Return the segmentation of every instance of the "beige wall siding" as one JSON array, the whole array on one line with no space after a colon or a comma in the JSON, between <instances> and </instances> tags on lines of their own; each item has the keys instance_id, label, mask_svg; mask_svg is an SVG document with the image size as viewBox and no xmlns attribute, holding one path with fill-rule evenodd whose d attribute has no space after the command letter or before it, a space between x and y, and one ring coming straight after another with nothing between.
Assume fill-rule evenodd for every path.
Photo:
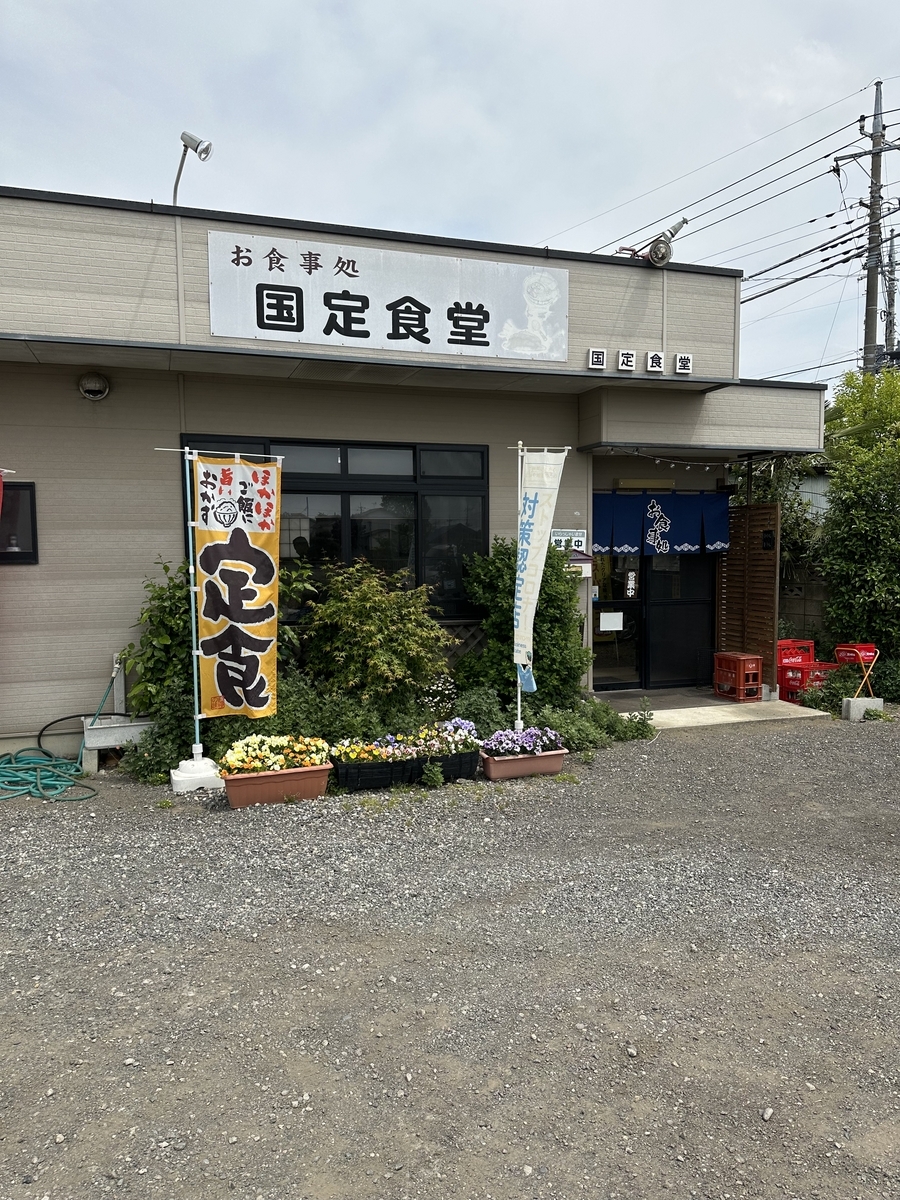
<instances>
[{"instance_id":1,"label":"beige wall siding","mask_svg":"<svg viewBox=\"0 0 900 1200\"><path fill-rule=\"evenodd\" d=\"M175 219L172 215L0 197L0 251L4 267L0 280L0 331L172 344L179 342L175 263ZM586 369L589 347L636 350L641 368L648 350L690 351L695 357L695 373L733 378L735 279L701 273L663 271L625 260L620 264L554 259L548 265L569 271L569 357L566 363L502 359L507 364L548 373ZM207 237L209 229L273 238L304 237L296 231L232 221L198 220L185 217L182 222L186 339L188 345L303 352L300 343L212 337L209 320ZM493 250L475 250L317 233L309 235L313 240L420 253L526 263L539 270L542 260ZM366 358L404 361L416 366L434 363L461 365L460 355L433 353L409 354L366 348ZM333 356L359 356L358 346L325 348ZM667 289L665 309L668 332L663 327L663 279ZM484 366L500 360L477 360Z\"/></svg>"},{"instance_id":2,"label":"beige wall siding","mask_svg":"<svg viewBox=\"0 0 900 1200\"><path fill-rule=\"evenodd\" d=\"M663 458L657 465L652 456L638 457L631 455L594 454L592 467L593 488L599 491L610 490L620 486L620 480L658 480L663 489L674 481L676 490L691 491L716 491L716 480L725 478L725 469L723 464L711 465L707 472L703 465L693 466L687 471L683 463L671 464L671 459ZM652 490L652 486L648 484L648 490Z\"/></svg>"},{"instance_id":3,"label":"beige wall siding","mask_svg":"<svg viewBox=\"0 0 900 1200\"><path fill-rule=\"evenodd\" d=\"M734 317L735 289L738 282L735 278L678 272L667 272L667 354L669 359L678 353L693 353L693 374L707 378L732 378L734 370L734 344L735 340ZM671 371L671 365L667 362L667 370Z\"/></svg>"},{"instance_id":4,"label":"beige wall siding","mask_svg":"<svg viewBox=\"0 0 900 1200\"><path fill-rule=\"evenodd\" d=\"M698 392L613 388L603 389L581 397L580 447L603 443L665 447L743 449L770 447L813 451L822 447L823 392L815 390L734 385L703 393Z\"/></svg>"},{"instance_id":5,"label":"beige wall siding","mask_svg":"<svg viewBox=\"0 0 900 1200\"><path fill-rule=\"evenodd\" d=\"M3 466L17 471L16 481L35 481L40 562L34 566L0 565L0 626L4 687L0 691L0 735L32 733L54 717L96 708L108 680L112 654L134 637L145 577L156 573L155 560L179 561L183 553L181 458L153 448L177 445L180 431L289 438L347 437L381 442L418 441L487 443L490 448L490 533L511 536L516 526L516 454L506 448L520 438L531 444L576 445L577 399L550 395L518 397L469 393L418 393L218 377L185 377L183 421L176 375L123 370L110 372L111 394L99 404L84 400L77 391L78 368L0 366L0 417L3 429ZM590 504L590 457L572 452L566 466L556 519L564 527L586 525Z\"/></svg>"},{"instance_id":6,"label":"beige wall siding","mask_svg":"<svg viewBox=\"0 0 900 1200\"><path fill-rule=\"evenodd\" d=\"M77 337L177 342L178 334L175 283L174 221L149 214L6 198L0 198L0 253L4 269L0 273L0 327L1 331Z\"/></svg>"}]
</instances>

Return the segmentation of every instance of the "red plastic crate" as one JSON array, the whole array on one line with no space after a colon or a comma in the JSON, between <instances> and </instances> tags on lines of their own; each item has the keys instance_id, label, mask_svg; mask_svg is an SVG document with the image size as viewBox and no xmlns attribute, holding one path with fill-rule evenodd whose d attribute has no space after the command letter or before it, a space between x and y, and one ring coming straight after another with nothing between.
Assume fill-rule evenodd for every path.
<instances>
[{"instance_id":1,"label":"red plastic crate","mask_svg":"<svg viewBox=\"0 0 900 1200\"><path fill-rule=\"evenodd\" d=\"M740 702L761 700L762 694L761 680L762 666L762 659L760 655L723 652L715 653L714 690L716 695Z\"/></svg>"},{"instance_id":2,"label":"red plastic crate","mask_svg":"<svg viewBox=\"0 0 900 1200\"><path fill-rule=\"evenodd\" d=\"M788 702L801 704L800 693L810 687L821 687L828 672L839 669L841 663L815 662L785 665L778 668L779 698Z\"/></svg>"},{"instance_id":3,"label":"red plastic crate","mask_svg":"<svg viewBox=\"0 0 900 1200\"><path fill-rule=\"evenodd\" d=\"M777 642L777 666L792 665L800 663L809 663L815 661L815 643L807 639L782 639Z\"/></svg>"},{"instance_id":4,"label":"red plastic crate","mask_svg":"<svg viewBox=\"0 0 900 1200\"><path fill-rule=\"evenodd\" d=\"M874 662L877 656L877 650L874 643L859 643L857 644L842 644L835 647L835 658L838 663L845 664L859 665L860 659L865 663Z\"/></svg>"}]
</instances>

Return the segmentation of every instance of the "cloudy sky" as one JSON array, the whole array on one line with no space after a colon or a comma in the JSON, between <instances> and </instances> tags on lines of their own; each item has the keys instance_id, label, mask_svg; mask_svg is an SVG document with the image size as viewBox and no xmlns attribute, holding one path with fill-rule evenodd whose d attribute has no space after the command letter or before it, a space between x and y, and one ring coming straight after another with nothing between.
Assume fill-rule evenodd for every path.
<instances>
[{"instance_id":1,"label":"cloudy sky","mask_svg":"<svg viewBox=\"0 0 900 1200\"><path fill-rule=\"evenodd\" d=\"M873 79L883 77L889 139L900 136L900 23L883 9L875 37L856 5L810 0L694 0L609 3L605 0L453 0L415 5L406 0L165 0L0 0L0 183L14 186L147 200L169 200L184 128L214 141L212 159L188 162L179 198L184 205L588 251L639 242L686 214L691 221L676 241L676 258L767 272L745 286L748 295L823 266L821 252L782 267L781 261L858 226L869 181L863 166L849 164L840 180L828 170L835 154L860 150L858 114L873 112ZM792 379L830 378L863 342L859 261L826 265L824 273L744 306L742 374L759 377L814 367ZM900 152L884 156L889 197L900 197Z\"/></svg>"}]
</instances>

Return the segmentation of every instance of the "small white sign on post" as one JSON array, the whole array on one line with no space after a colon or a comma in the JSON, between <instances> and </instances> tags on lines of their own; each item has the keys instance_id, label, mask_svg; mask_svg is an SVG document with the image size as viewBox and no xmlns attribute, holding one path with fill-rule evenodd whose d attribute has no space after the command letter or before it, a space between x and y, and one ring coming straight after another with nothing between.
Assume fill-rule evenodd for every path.
<instances>
[{"instance_id":1,"label":"small white sign on post","mask_svg":"<svg viewBox=\"0 0 900 1200\"><path fill-rule=\"evenodd\" d=\"M551 529L551 543L558 549L563 550L567 548L587 553L587 531L583 529Z\"/></svg>"}]
</instances>

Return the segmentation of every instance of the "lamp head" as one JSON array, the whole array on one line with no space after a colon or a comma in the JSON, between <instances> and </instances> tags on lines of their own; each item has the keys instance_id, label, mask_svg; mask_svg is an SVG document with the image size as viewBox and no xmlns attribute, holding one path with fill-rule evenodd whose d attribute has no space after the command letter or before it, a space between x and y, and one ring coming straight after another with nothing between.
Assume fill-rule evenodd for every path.
<instances>
[{"instance_id":1,"label":"lamp head","mask_svg":"<svg viewBox=\"0 0 900 1200\"><path fill-rule=\"evenodd\" d=\"M213 148L212 143L201 139L189 132L183 131L181 135L181 140L186 147L194 151L197 155L201 162L204 162L211 156Z\"/></svg>"}]
</instances>

